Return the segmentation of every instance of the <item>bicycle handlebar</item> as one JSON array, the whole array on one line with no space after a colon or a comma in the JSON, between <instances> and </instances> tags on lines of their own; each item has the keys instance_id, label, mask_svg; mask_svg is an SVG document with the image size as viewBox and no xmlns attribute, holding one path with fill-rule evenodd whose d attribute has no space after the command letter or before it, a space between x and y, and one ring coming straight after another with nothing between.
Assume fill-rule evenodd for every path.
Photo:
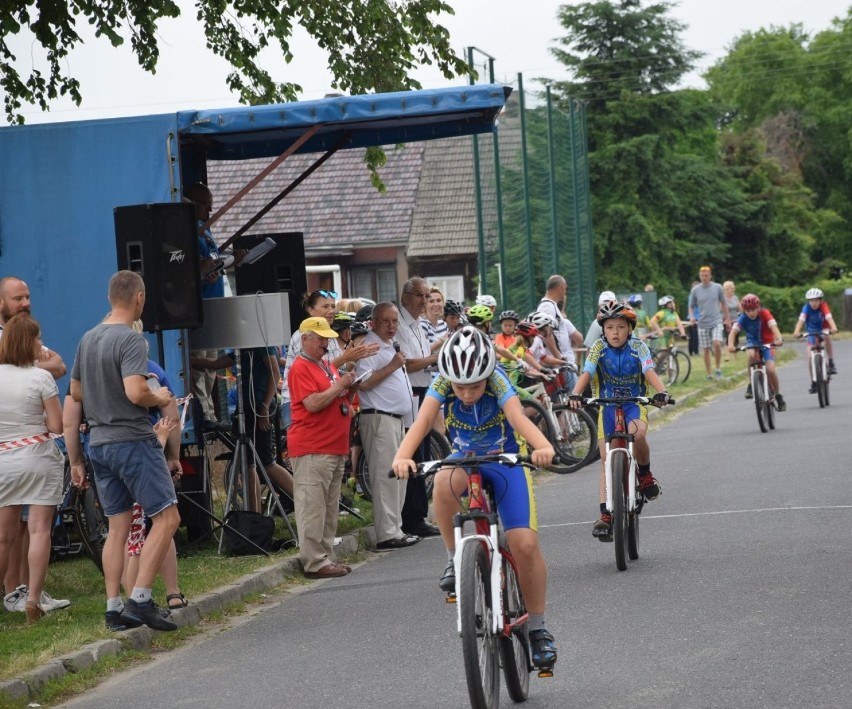
<instances>
[{"instance_id":1,"label":"bicycle handlebar","mask_svg":"<svg viewBox=\"0 0 852 709\"><path fill-rule=\"evenodd\" d=\"M776 347L781 347L783 344L783 340L780 344L776 344L772 343L768 344L750 345L742 345L737 347L735 351L758 350L762 350L767 348Z\"/></svg>"},{"instance_id":2,"label":"bicycle handlebar","mask_svg":"<svg viewBox=\"0 0 852 709\"><path fill-rule=\"evenodd\" d=\"M422 462L417 464L416 470L412 475L412 477L433 475L438 472L441 468L450 466L463 468L476 467L489 463L497 463L512 467L518 465L529 467L534 467L530 456L512 453L500 453L477 456L471 456L442 459ZM389 478L396 478L395 472L391 470L387 472Z\"/></svg>"},{"instance_id":3,"label":"bicycle handlebar","mask_svg":"<svg viewBox=\"0 0 852 709\"><path fill-rule=\"evenodd\" d=\"M652 397L638 396L630 397L582 397L581 402L583 406L596 405L617 405L627 403L636 403L644 405L648 405L661 406L654 402ZM677 402L670 395L666 405L672 405Z\"/></svg>"}]
</instances>

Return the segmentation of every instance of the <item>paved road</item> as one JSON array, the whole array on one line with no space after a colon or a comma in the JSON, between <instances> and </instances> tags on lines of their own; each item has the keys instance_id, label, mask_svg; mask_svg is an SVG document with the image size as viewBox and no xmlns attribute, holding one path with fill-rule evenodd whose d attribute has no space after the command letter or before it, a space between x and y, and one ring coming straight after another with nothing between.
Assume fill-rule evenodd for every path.
<instances>
[{"instance_id":1,"label":"paved road","mask_svg":"<svg viewBox=\"0 0 852 709\"><path fill-rule=\"evenodd\" d=\"M542 541L550 568L549 624L561 650L555 678L532 679L528 707L835 707L852 705L852 621L850 617L852 498L847 423L852 412L852 341L837 343L838 378L833 383L831 408L820 410L815 396L808 396L802 357L780 371L789 411L778 416L776 432L760 434L752 405L740 391L727 393L702 408L686 411L651 435L653 469L663 484L664 494L642 514L641 558L625 572L615 570L612 546L593 540L590 527L597 513L597 469L547 480L538 489ZM463 707L468 706L453 607L445 604L435 584L446 558L438 540L427 540L417 546L383 555L342 579L318 583L230 628L119 676L65 707L337 707L366 708Z\"/></svg>"}]
</instances>

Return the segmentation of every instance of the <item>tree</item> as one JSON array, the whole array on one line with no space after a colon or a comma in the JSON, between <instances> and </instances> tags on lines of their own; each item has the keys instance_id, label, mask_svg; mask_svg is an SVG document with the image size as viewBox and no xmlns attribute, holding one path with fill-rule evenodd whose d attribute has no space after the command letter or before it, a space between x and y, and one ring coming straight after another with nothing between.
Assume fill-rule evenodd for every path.
<instances>
[{"instance_id":1,"label":"tree","mask_svg":"<svg viewBox=\"0 0 852 709\"><path fill-rule=\"evenodd\" d=\"M587 104L597 275L602 287L631 291L650 280L666 291L677 291L694 276L697 263L723 260L727 251L726 235L731 221L745 216L747 205L730 172L718 165L718 138L713 107L704 91L671 91L699 55L685 47L679 37L684 26L667 16L672 6L662 2L643 8L638 0L561 6L558 17L567 33L552 52L573 72L572 80L551 83L564 106L568 95Z\"/></svg>"},{"instance_id":2,"label":"tree","mask_svg":"<svg viewBox=\"0 0 852 709\"><path fill-rule=\"evenodd\" d=\"M452 51L448 31L434 20L442 13L453 14L451 6L441 0L303 0L296 2L269 0L229 3L222 0L195 0L196 18L203 25L209 50L229 61L233 69L226 78L227 84L247 105L295 100L302 89L296 82L277 83L261 64L261 52L277 45L283 64L292 60L290 41L295 26L300 24L329 56L328 66L334 78L333 87L352 94L421 88L409 75L416 66L436 64L448 79L468 72L467 64ZM182 10L174 0L153 0L129 3L118 0L21 0L0 6L0 85L5 93L5 111L8 122L24 123L19 111L25 102L49 111L50 101L67 94L78 106L82 100L81 85L67 70L65 60L81 39L77 29L79 21L93 25L96 34L119 48L127 38L144 71L155 73L158 58L157 27L161 19L178 17ZM34 69L22 77L6 39L23 31L32 33L35 47L44 51L48 70Z\"/></svg>"}]
</instances>

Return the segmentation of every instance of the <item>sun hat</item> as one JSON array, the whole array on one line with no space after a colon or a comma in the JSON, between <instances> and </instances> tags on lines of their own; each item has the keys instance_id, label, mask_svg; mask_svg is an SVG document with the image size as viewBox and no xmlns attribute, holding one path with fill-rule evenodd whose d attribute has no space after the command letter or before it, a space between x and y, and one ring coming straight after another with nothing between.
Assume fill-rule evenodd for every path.
<instances>
[{"instance_id":1,"label":"sun hat","mask_svg":"<svg viewBox=\"0 0 852 709\"><path fill-rule=\"evenodd\" d=\"M311 332L330 339L338 337L338 333L333 330L326 319L322 317L311 317L302 321L299 328L299 332L304 333Z\"/></svg>"}]
</instances>

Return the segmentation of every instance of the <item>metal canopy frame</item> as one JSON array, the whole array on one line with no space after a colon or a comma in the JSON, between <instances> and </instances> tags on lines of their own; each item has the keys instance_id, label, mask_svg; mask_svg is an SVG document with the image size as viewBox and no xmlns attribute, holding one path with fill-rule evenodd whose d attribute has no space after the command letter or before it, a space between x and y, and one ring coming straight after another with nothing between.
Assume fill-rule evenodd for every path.
<instances>
[{"instance_id":1,"label":"metal canopy frame","mask_svg":"<svg viewBox=\"0 0 852 709\"><path fill-rule=\"evenodd\" d=\"M323 154L224 243L223 249L249 229L338 150L370 147L492 132L497 124L497 117L512 89L498 84L488 84L417 91L337 97L287 104L220 110L180 112L177 117L181 144L200 147L208 160L241 160L266 157L276 158L208 219L199 231L210 227L289 157L296 153L319 152Z\"/></svg>"}]
</instances>

